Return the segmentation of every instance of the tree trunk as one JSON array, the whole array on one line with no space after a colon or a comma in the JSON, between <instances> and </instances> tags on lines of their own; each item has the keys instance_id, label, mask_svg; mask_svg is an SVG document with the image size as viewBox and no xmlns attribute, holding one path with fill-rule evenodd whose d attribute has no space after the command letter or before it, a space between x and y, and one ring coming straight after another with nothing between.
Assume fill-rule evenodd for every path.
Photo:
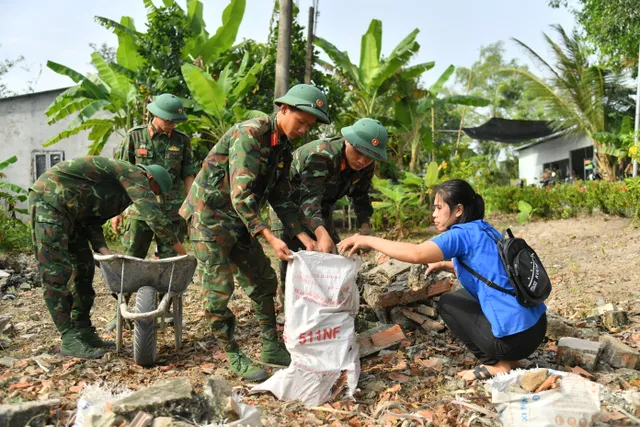
<instances>
[{"instance_id":1,"label":"tree trunk","mask_svg":"<svg viewBox=\"0 0 640 427\"><path fill-rule=\"evenodd\" d=\"M411 143L411 154L409 167L409 171L412 173L416 173L416 171L419 166L420 143L420 141L415 138L414 138L412 142Z\"/></svg>"},{"instance_id":2,"label":"tree trunk","mask_svg":"<svg viewBox=\"0 0 640 427\"><path fill-rule=\"evenodd\" d=\"M615 167L613 163L612 165L611 159L606 153L601 150L602 147L600 143L594 139L594 148L597 150L596 161L598 169L603 178L608 181L616 181Z\"/></svg>"},{"instance_id":3,"label":"tree trunk","mask_svg":"<svg viewBox=\"0 0 640 427\"><path fill-rule=\"evenodd\" d=\"M292 12L292 0L280 0L280 5L279 28L277 50L275 83L274 94L274 98L282 97L288 91L289 81L290 58L291 42Z\"/></svg>"}]
</instances>

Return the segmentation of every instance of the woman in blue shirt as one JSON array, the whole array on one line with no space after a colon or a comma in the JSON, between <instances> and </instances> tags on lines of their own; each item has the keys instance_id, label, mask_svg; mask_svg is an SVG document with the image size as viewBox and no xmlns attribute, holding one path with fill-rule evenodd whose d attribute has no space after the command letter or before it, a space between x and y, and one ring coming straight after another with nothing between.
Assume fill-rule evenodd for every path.
<instances>
[{"instance_id":1,"label":"woman in blue shirt","mask_svg":"<svg viewBox=\"0 0 640 427\"><path fill-rule=\"evenodd\" d=\"M496 241L491 237L500 238L500 233L484 220L484 200L465 180L454 179L445 182L436 188L433 215L435 228L443 234L421 244L394 242L370 236L356 235L343 240L338 246L341 252L349 250L349 256L359 249L374 249L396 259L417 264L428 264L427 274L440 271L454 272L464 288L442 295L439 302L440 315L454 335L460 339L481 363L475 369L462 372L458 375L467 380L489 378L501 372L507 372L518 366L518 361L532 354L546 336L546 306L541 304L532 308L521 306L513 296L489 287L460 265L461 261L486 278L508 290L513 290L499 256Z\"/></svg>"}]
</instances>

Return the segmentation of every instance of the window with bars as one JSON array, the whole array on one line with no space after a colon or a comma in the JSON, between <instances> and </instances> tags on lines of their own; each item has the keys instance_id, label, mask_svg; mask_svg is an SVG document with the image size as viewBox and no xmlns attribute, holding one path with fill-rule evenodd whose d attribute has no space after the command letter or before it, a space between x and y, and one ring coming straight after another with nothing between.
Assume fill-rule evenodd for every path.
<instances>
[{"instance_id":1,"label":"window with bars","mask_svg":"<svg viewBox=\"0 0 640 427\"><path fill-rule=\"evenodd\" d=\"M64 151L34 151L32 154L32 165L33 181L37 180L40 175L53 166L58 163L64 161Z\"/></svg>"}]
</instances>

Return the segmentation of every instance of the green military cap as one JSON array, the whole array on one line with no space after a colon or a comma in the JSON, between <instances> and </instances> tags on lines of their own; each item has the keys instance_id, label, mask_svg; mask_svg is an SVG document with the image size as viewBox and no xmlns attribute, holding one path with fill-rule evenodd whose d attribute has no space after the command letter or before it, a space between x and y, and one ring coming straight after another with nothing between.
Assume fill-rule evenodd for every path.
<instances>
[{"instance_id":1,"label":"green military cap","mask_svg":"<svg viewBox=\"0 0 640 427\"><path fill-rule=\"evenodd\" d=\"M321 122L326 124L330 124L331 120L327 111L327 101L323 92L313 85L307 84L299 84L294 86L283 96L273 101L277 105L285 104L292 106L312 115Z\"/></svg>"},{"instance_id":2,"label":"green military cap","mask_svg":"<svg viewBox=\"0 0 640 427\"><path fill-rule=\"evenodd\" d=\"M156 182L160 188L162 194L167 194L171 189L173 180L167 170L161 166L157 165L137 165L139 166L150 174Z\"/></svg>"},{"instance_id":3,"label":"green military cap","mask_svg":"<svg viewBox=\"0 0 640 427\"><path fill-rule=\"evenodd\" d=\"M147 106L148 110L155 116L165 120L178 123L186 121L188 117L184 111L183 105L179 98L171 94L162 94Z\"/></svg>"},{"instance_id":4,"label":"green military cap","mask_svg":"<svg viewBox=\"0 0 640 427\"><path fill-rule=\"evenodd\" d=\"M387 142L388 136L387 131L383 125L377 120L369 118L364 118L359 120L351 126L348 126L341 129L341 133L350 144L361 153L375 160L382 161L387 161L387 156L385 147Z\"/></svg>"}]
</instances>

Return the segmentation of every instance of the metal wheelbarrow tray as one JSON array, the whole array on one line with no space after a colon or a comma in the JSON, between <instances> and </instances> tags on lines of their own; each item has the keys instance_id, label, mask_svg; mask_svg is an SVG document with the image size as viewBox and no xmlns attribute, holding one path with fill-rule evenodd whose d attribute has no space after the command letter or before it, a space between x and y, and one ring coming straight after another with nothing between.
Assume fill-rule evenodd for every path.
<instances>
[{"instance_id":1,"label":"metal wheelbarrow tray","mask_svg":"<svg viewBox=\"0 0 640 427\"><path fill-rule=\"evenodd\" d=\"M194 256L186 255L163 259L142 259L118 254L106 255L95 254L94 258L100 263L100 268L105 282L111 291L118 295L116 329L117 334L116 349L119 353L122 349L122 338L124 319L134 320L134 361L141 366L151 366L155 364L157 353L156 343L157 339L156 318L161 317L164 326L164 315L167 311L169 301L173 300L173 313L176 351L180 349L182 340L182 321L183 293L187 288L193 277L197 262ZM136 312L129 312L124 295L136 292ZM158 304L158 293L166 294Z\"/></svg>"}]
</instances>

